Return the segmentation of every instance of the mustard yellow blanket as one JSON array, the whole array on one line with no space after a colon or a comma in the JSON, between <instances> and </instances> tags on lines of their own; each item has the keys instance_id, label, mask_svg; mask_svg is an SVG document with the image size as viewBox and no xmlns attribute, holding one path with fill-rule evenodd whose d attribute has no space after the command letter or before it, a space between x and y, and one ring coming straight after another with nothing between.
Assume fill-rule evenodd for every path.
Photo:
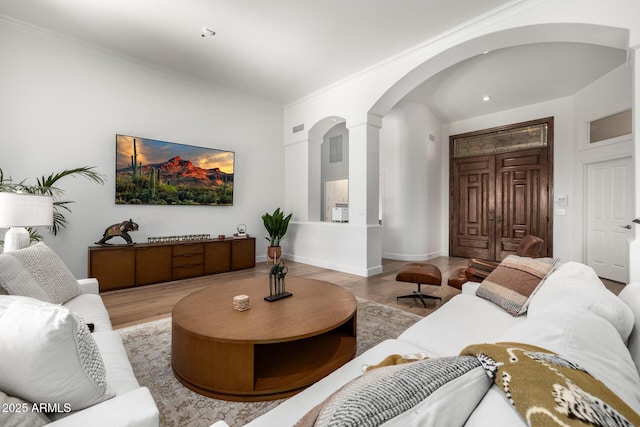
<instances>
[{"instance_id":1,"label":"mustard yellow blanket","mask_svg":"<svg viewBox=\"0 0 640 427\"><path fill-rule=\"evenodd\" d=\"M493 379L495 384L502 389L508 399L529 425L538 427L555 426L640 426L640 416L606 386L577 365L559 356L539 347L518 343L475 344L464 349L460 354L476 356L482 364L485 370Z\"/></svg>"}]
</instances>

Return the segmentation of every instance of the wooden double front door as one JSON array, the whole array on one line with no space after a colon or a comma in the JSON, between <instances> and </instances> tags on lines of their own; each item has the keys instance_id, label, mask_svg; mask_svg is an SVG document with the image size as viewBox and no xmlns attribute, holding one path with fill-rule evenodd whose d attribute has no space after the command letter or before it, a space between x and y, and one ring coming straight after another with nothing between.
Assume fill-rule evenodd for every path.
<instances>
[{"instance_id":1,"label":"wooden double front door","mask_svg":"<svg viewBox=\"0 0 640 427\"><path fill-rule=\"evenodd\" d=\"M500 261L510 254L515 253L521 238L528 234L532 234L542 238L545 242L541 255L552 256L552 208L550 188L552 168L549 146L487 155L452 158L450 184L450 255L456 256Z\"/></svg>"}]
</instances>

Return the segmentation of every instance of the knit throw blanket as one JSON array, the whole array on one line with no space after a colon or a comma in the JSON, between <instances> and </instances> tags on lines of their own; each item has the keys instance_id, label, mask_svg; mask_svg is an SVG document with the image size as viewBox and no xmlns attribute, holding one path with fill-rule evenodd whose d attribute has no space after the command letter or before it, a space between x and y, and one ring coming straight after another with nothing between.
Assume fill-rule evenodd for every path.
<instances>
[{"instance_id":1,"label":"knit throw blanket","mask_svg":"<svg viewBox=\"0 0 640 427\"><path fill-rule=\"evenodd\" d=\"M473 395L477 401L470 406L468 414L462 414L461 425L494 382L504 392L507 400L522 416L528 425L536 427L575 426L625 427L640 426L640 416L606 386L575 364L542 348L518 343L475 344L464 349L459 356L436 358L413 361L399 355L389 356L378 365L369 368L365 374L347 384L311 411L297 423L296 427L353 426L376 426L394 422L393 418L433 398L444 385L456 381L469 381L477 391ZM430 422L423 422L419 425L439 425L437 421L442 414L443 402L436 398L436 409L432 415L421 409ZM451 395L447 404L459 409L459 397ZM478 381L473 372L481 372L486 381ZM470 397L467 389L465 397Z\"/></svg>"}]
</instances>

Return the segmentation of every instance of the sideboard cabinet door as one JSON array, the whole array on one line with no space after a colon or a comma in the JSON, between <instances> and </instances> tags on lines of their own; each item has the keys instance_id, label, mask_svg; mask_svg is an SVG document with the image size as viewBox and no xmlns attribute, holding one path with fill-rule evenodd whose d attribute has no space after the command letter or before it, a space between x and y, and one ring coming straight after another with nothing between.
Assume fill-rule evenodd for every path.
<instances>
[{"instance_id":1,"label":"sideboard cabinet door","mask_svg":"<svg viewBox=\"0 0 640 427\"><path fill-rule=\"evenodd\" d=\"M251 268L255 266L255 238L248 238L246 239L235 239L232 241L231 260L231 270L238 270L247 268Z\"/></svg>"},{"instance_id":2,"label":"sideboard cabinet door","mask_svg":"<svg viewBox=\"0 0 640 427\"><path fill-rule=\"evenodd\" d=\"M207 275L229 271L231 268L231 241L227 240L221 240L214 242L209 242L205 244L205 274Z\"/></svg>"},{"instance_id":3,"label":"sideboard cabinet door","mask_svg":"<svg viewBox=\"0 0 640 427\"><path fill-rule=\"evenodd\" d=\"M108 248L101 250L89 250L89 277L94 277L98 279L99 283L100 292L118 289L129 288L135 286L136 256L136 252L134 248Z\"/></svg>"},{"instance_id":4,"label":"sideboard cabinet door","mask_svg":"<svg viewBox=\"0 0 640 427\"><path fill-rule=\"evenodd\" d=\"M136 286L144 285L169 281L172 279L172 250L171 246L149 246L145 247L136 247Z\"/></svg>"}]
</instances>

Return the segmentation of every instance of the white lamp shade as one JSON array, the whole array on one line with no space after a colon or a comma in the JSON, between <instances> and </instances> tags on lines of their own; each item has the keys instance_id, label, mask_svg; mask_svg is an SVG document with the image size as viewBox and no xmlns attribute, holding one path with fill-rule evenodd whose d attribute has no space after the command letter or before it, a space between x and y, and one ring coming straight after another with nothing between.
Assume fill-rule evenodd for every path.
<instances>
[{"instance_id":1,"label":"white lamp shade","mask_svg":"<svg viewBox=\"0 0 640 427\"><path fill-rule=\"evenodd\" d=\"M0 192L0 228L20 227L53 226L53 200L51 196L37 195L21 193Z\"/></svg>"}]
</instances>

